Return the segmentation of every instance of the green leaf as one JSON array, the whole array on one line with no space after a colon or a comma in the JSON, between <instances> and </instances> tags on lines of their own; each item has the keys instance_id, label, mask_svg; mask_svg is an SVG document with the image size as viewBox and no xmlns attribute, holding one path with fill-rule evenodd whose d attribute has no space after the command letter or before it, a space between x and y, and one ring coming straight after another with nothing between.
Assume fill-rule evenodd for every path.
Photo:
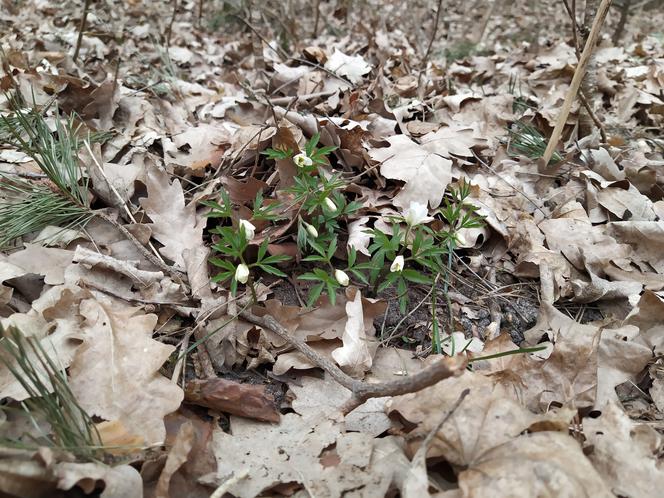
<instances>
[{"instance_id":1,"label":"green leaf","mask_svg":"<svg viewBox=\"0 0 664 498\"><path fill-rule=\"evenodd\" d=\"M322 279L321 278L313 273L309 272L307 272L297 277L298 280L313 281L319 281Z\"/></svg>"},{"instance_id":2,"label":"green leaf","mask_svg":"<svg viewBox=\"0 0 664 498\"><path fill-rule=\"evenodd\" d=\"M233 264L229 261L214 257L213 257L209 259L210 263L218 267L224 268L230 271L234 271L235 268Z\"/></svg>"},{"instance_id":3,"label":"green leaf","mask_svg":"<svg viewBox=\"0 0 664 498\"><path fill-rule=\"evenodd\" d=\"M258 250L257 257L257 262L261 262L263 259L267 251L268 245L268 239L266 238L260 245Z\"/></svg>"},{"instance_id":4,"label":"green leaf","mask_svg":"<svg viewBox=\"0 0 664 498\"><path fill-rule=\"evenodd\" d=\"M276 255L271 255L262 260L263 263L272 264L284 262L288 261L292 258L291 257L285 254L274 254Z\"/></svg>"},{"instance_id":5,"label":"green leaf","mask_svg":"<svg viewBox=\"0 0 664 498\"><path fill-rule=\"evenodd\" d=\"M270 265L259 264L260 268L267 273L286 278L288 276L284 272Z\"/></svg>"},{"instance_id":6,"label":"green leaf","mask_svg":"<svg viewBox=\"0 0 664 498\"><path fill-rule=\"evenodd\" d=\"M325 284L321 282L310 289L307 301L307 306L310 307L317 301L320 296L325 285Z\"/></svg>"},{"instance_id":7,"label":"green leaf","mask_svg":"<svg viewBox=\"0 0 664 498\"><path fill-rule=\"evenodd\" d=\"M338 287L338 283L337 285L336 281L332 282L328 281L327 284L327 294L330 300L331 305L334 306L336 303L336 290Z\"/></svg>"},{"instance_id":8,"label":"green leaf","mask_svg":"<svg viewBox=\"0 0 664 498\"><path fill-rule=\"evenodd\" d=\"M416 271L412 269L404 269L400 274L407 280L414 283L426 284L430 284L432 282L431 278Z\"/></svg>"}]
</instances>

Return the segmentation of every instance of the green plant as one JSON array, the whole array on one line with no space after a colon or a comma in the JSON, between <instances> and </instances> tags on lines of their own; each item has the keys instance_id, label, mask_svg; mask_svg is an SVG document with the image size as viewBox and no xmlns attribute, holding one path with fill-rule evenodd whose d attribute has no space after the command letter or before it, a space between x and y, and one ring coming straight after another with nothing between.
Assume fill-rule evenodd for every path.
<instances>
[{"instance_id":1,"label":"green plant","mask_svg":"<svg viewBox=\"0 0 664 498\"><path fill-rule=\"evenodd\" d=\"M53 435L39 438L34 442L40 446L46 445L64 449L87 459L95 459L101 449L101 438L91 417L78 403L67 382L66 374L47 353L39 341L32 337L26 337L15 327L4 329L0 325L0 362L3 363L30 396L20 404L36 428L39 420L45 420L50 426Z\"/></svg>"},{"instance_id":2,"label":"green plant","mask_svg":"<svg viewBox=\"0 0 664 498\"><path fill-rule=\"evenodd\" d=\"M221 254L225 258L213 257L209 260L213 265L222 268L222 272L214 276L212 280L217 282L231 279L231 292L235 296L238 284L248 284L250 289L255 296L251 271L254 267L267 273L282 277L288 276L277 268L275 264L289 260L290 256L282 255L267 255L268 246L269 242L267 238L259 245L257 255L254 261L248 261L246 254L249 242L253 238L255 227L248 220L240 220L237 227L225 226L216 227L210 231L219 235L221 239L212 246L213 250ZM214 217L219 217L217 212Z\"/></svg>"},{"instance_id":3,"label":"green plant","mask_svg":"<svg viewBox=\"0 0 664 498\"><path fill-rule=\"evenodd\" d=\"M513 155L515 151L532 159L537 159L543 157L547 145L547 141L539 130L532 125L521 121L517 121L509 128L509 136L508 149ZM558 162L563 160L559 153L554 152L551 161Z\"/></svg>"},{"instance_id":4,"label":"green plant","mask_svg":"<svg viewBox=\"0 0 664 498\"><path fill-rule=\"evenodd\" d=\"M75 124L77 118L73 115L65 119L59 119L57 106L54 110L56 131L52 132L42 113L34 109L25 109L17 98L9 98L13 113L8 116L0 116L0 138L3 143L13 146L31 157L46 176L47 181L35 183L1 174L0 184L3 194L0 200L0 247L4 247L12 240L51 225L70 227L82 227L93 215L90 206L88 178L82 173L77 155L82 143L79 139L80 127Z\"/></svg>"}]
</instances>

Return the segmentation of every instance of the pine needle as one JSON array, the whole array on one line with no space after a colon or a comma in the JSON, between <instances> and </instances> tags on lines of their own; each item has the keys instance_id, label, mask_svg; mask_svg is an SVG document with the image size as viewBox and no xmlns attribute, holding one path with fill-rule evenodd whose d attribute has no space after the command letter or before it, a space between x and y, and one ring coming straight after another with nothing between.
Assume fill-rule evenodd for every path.
<instances>
[{"instance_id":1,"label":"pine needle","mask_svg":"<svg viewBox=\"0 0 664 498\"><path fill-rule=\"evenodd\" d=\"M547 142L540 131L533 126L522 121L516 121L509 130L509 148L511 153L515 151L532 159L537 159L543 156L547 146ZM555 151L552 160L555 162L561 161L562 157Z\"/></svg>"},{"instance_id":2,"label":"pine needle","mask_svg":"<svg viewBox=\"0 0 664 498\"><path fill-rule=\"evenodd\" d=\"M35 443L64 449L87 459L94 459L101 448L101 438L91 417L78 403L67 382L66 374L46 352L40 342L33 337L25 337L15 326L4 330L0 325L0 333L4 336L0 340L0 362L4 364L30 396L21 405L34 424L38 419L47 420L53 433L50 437L39 438Z\"/></svg>"},{"instance_id":3,"label":"pine needle","mask_svg":"<svg viewBox=\"0 0 664 498\"><path fill-rule=\"evenodd\" d=\"M78 139L79 127L75 125L75 115L59 120L57 106L54 110L56 130L52 131L42 112L22 107L19 99L10 97L9 101L13 112L8 116L0 116L0 141L15 147L32 158L51 183L32 183L22 179L0 175L0 187L4 191L0 201L0 249L13 240L40 230L49 225L71 228L82 226L92 217L88 187L89 180L82 174L77 155L82 142Z\"/></svg>"}]
</instances>

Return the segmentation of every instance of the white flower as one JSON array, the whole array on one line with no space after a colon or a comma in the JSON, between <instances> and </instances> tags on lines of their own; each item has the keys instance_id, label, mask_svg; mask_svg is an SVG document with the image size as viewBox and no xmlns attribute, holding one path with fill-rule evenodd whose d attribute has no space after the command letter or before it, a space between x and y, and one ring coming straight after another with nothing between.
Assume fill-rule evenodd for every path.
<instances>
[{"instance_id":1,"label":"white flower","mask_svg":"<svg viewBox=\"0 0 664 498\"><path fill-rule=\"evenodd\" d=\"M237 266L235 273L235 279L239 282L243 284L244 284L248 281L249 273L249 269L247 265L243 263L242 263Z\"/></svg>"},{"instance_id":2,"label":"white flower","mask_svg":"<svg viewBox=\"0 0 664 498\"><path fill-rule=\"evenodd\" d=\"M468 340L462 332L455 332L443 339L442 349L447 355L452 356L460 354L464 354L468 351L474 353L478 353L482 351L484 347L484 343L480 340L474 337Z\"/></svg>"},{"instance_id":3,"label":"white flower","mask_svg":"<svg viewBox=\"0 0 664 498\"><path fill-rule=\"evenodd\" d=\"M408 208L402 212L402 216L405 222L410 226L415 226L423 223L427 223L433 221L433 217L428 216L428 210L427 205L417 202L411 202Z\"/></svg>"},{"instance_id":4,"label":"white flower","mask_svg":"<svg viewBox=\"0 0 664 498\"><path fill-rule=\"evenodd\" d=\"M243 230L247 241L249 241L253 239L255 234L255 226L247 220L241 219L239 222L239 226L241 230Z\"/></svg>"},{"instance_id":5,"label":"white flower","mask_svg":"<svg viewBox=\"0 0 664 498\"><path fill-rule=\"evenodd\" d=\"M335 278L340 285L345 287L349 285L349 277L344 271L337 269L336 269L334 273Z\"/></svg>"},{"instance_id":6,"label":"white flower","mask_svg":"<svg viewBox=\"0 0 664 498\"><path fill-rule=\"evenodd\" d=\"M311 237L315 239L319 236L317 229L312 225L305 222L303 222L304 225L306 230Z\"/></svg>"},{"instance_id":7,"label":"white flower","mask_svg":"<svg viewBox=\"0 0 664 498\"><path fill-rule=\"evenodd\" d=\"M293 157L293 160L296 165L297 166L301 168L306 166L310 166L313 164L313 160L304 153L299 153Z\"/></svg>"},{"instance_id":8,"label":"white flower","mask_svg":"<svg viewBox=\"0 0 664 498\"><path fill-rule=\"evenodd\" d=\"M403 255L400 255L396 256L390 267L390 271L393 272L400 272L403 270L404 266L404 259Z\"/></svg>"},{"instance_id":9,"label":"white flower","mask_svg":"<svg viewBox=\"0 0 664 498\"><path fill-rule=\"evenodd\" d=\"M324 203L328 210L333 211L333 212L337 210L337 207L335 203L328 197L327 196L324 200Z\"/></svg>"}]
</instances>

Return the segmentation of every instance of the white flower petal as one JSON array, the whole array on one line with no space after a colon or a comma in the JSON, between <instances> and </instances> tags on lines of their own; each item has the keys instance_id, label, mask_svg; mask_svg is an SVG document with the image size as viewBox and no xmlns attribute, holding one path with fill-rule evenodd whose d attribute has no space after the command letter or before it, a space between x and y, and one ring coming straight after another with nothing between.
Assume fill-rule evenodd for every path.
<instances>
[{"instance_id":1,"label":"white flower petal","mask_svg":"<svg viewBox=\"0 0 664 498\"><path fill-rule=\"evenodd\" d=\"M239 282L243 284L244 284L248 281L249 273L250 275L249 269L246 264L241 263L237 267L235 273L235 279Z\"/></svg>"},{"instance_id":2,"label":"white flower petal","mask_svg":"<svg viewBox=\"0 0 664 498\"><path fill-rule=\"evenodd\" d=\"M336 269L334 273L335 278L340 285L345 287L349 285L349 277L344 271L337 269Z\"/></svg>"},{"instance_id":3,"label":"white flower petal","mask_svg":"<svg viewBox=\"0 0 664 498\"><path fill-rule=\"evenodd\" d=\"M242 219L239 221L239 225L240 229L243 229L247 242L253 239L255 234L255 226L247 220Z\"/></svg>"}]
</instances>

